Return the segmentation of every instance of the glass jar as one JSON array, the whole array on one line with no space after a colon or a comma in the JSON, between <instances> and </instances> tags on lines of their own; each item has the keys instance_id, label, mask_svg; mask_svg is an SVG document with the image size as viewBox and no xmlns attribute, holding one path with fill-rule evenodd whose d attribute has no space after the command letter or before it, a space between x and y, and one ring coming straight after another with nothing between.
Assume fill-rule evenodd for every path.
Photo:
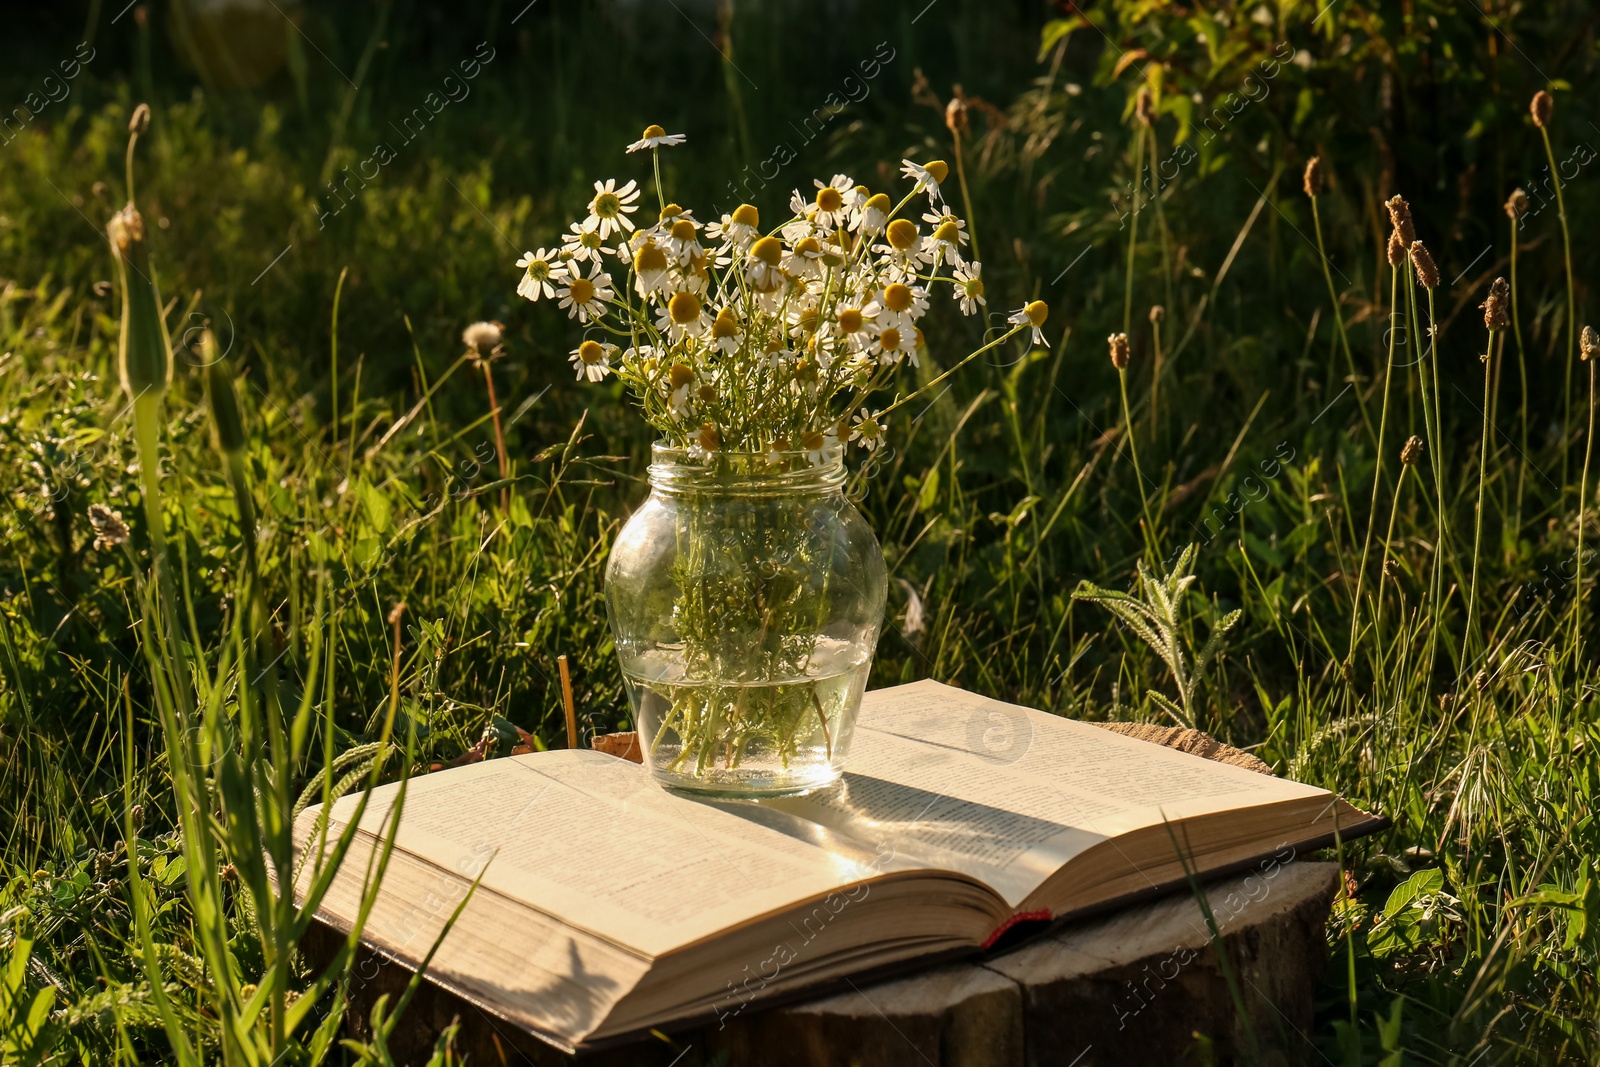
<instances>
[{"instance_id":1,"label":"glass jar","mask_svg":"<svg viewBox=\"0 0 1600 1067\"><path fill-rule=\"evenodd\" d=\"M605 578L608 613L645 760L662 783L674 789L724 796L775 796L809 791L832 783L842 771L885 611L886 572L880 547L870 527L844 494L843 448L835 442L821 452L695 453L659 442L653 447L649 499L628 521L612 547Z\"/></svg>"}]
</instances>

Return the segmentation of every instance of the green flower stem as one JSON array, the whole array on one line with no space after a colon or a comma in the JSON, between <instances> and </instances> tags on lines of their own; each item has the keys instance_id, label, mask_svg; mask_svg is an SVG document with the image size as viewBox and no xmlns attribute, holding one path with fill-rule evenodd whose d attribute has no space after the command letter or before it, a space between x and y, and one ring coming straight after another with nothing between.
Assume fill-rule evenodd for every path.
<instances>
[{"instance_id":1,"label":"green flower stem","mask_svg":"<svg viewBox=\"0 0 1600 1067\"><path fill-rule=\"evenodd\" d=\"M1359 382L1352 351L1350 347L1337 291L1332 280L1330 261L1325 250L1318 203L1319 198L1312 196L1311 202L1317 248L1329 295L1338 338L1345 356L1358 407L1369 439L1376 439Z\"/></svg>"},{"instance_id":2,"label":"green flower stem","mask_svg":"<svg viewBox=\"0 0 1600 1067\"><path fill-rule=\"evenodd\" d=\"M1580 496L1578 516L1576 561L1574 585L1572 647L1574 663L1581 663L1583 584L1583 567L1586 513L1586 498L1595 421L1595 395L1596 377L1595 362L1588 361L1589 377L1589 395L1587 429L1585 440L1584 460L1580 485Z\"/></svg>"},{"instance_id":3,"label":"green flower stem","mask_svg":"<svg viewBox=\"0 0 1600 1067\"><path fill-rule=\"evenodd\" d=\"M1540 130L1557 199L1558 215L1562 230L1567 302L1567 322L1566 365L1563 377L1562 434L1561 444L1562 460L1562 486L1566 487L1568 468L1568 421L1570 417L1571 381L1574 357L1576 352L1576 310L1570 229L1564 202L1564 194L1548 131L1541 125Z\"/></svg>"},{"instance_id":4,"label":"green flower stem","mask_svg":"<svg viewBox=\"0 0 1600 1067\"><path fill-rule=\"evenodd\" d=\"M1375 521L1378 497L1384 469L1386 430L1392 379L1394 348L1394 330L1391 322L1384 378L1383 395L1377 439L1377 453L1368 518L1359 567L1355 594L1352 604L1351 628L1346 661L1353 661L1358 639L1362 588ZM1391 267L1391 315L1398 302L1399 269ZM1381 603L1381 583L1379 597Z\"/></svg>"},{"instance_id":5,"label":"green flower stem","mask_svg":"<svg viewBox=\"0 0 1600 1067\"><path fill-rule=\"evenodd\" d=\"M1520 219L1513 216L1510 220L1511 231L1510 274L1511 318L1518 353L1521 394L1521 402L1518 406L1520 423L1520 458L1515 493L1515 503L1512 525L1514 543L1519 540L1522 529L1522 509L1528 451L1528 409L1531 398L1529 394L1526 355L1520 326L1517 275Z\"/></svg>"},{"instance_id":6,"label":"green flower stem","mask_svg":"<svg viewBox=\"0 0 1600 1067\"><path fill-rule=\"evenodd\" d=\"M1495 330L1490 328L1488 345L1483 359L1484 367L1484 392L1482 437L1480 447L1480 466L1475 523L1475 532L1467 615L1467 628L1469 637L1475 631L1478 635L1480 649L1483 644L1482 626L1476 615L1476 604L1478 580L1478 563L1482 538L1486 468L1489 436L1491 425L1489 416ZM1580 539L1581 535L1581 508L1580 504Z\"/></svg>"}]
</instances>

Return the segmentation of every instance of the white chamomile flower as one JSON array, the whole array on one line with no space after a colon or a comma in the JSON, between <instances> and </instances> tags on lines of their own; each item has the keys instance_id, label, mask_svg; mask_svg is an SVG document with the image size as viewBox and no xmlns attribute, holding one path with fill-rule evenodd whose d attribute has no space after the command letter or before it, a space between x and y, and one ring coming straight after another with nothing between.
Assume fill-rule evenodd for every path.
<instances>
[{"instance_id":1,"label":"white chamomile flower","mask_svg":"<svg viewBox=\"0 0 1600 1067\"><path fill-rule=\"evenodd\" d=\"M928 263L944 262L964 263L961 247L968 241L964 220L947 212L942 214L926 213L922 218L933 226L933 232L925 239L921 257Z\"/></svg>"},{"instance_id":2,"label":"white chamomile flower","mask_svg":"<svg viewBox=\"0 0 1600 1067\"><path fill-rule=\"evenodd\" d=\"M685 134L667 134L661 126L652 124L645 128L640 139L628 145L626 152L631 153L663 146L669 147L681 144L687 139Z\"/></svg>"},{"instance_id":3,"label":"white chamomile flower","mask_svg":"<svg viewBox=\"0 0 1600 1067\"><path fill-rule=\"evenodd\" d=\"M971 315L977 312L979 306L986 306L987 302L984 293L984 284L980 276L983 265L975 260L955 269L954 276L956 283L952 288L952 297L958 301L963 314Z\"/></svg>"},{"instance_id":4,"label":"white chamomile flower","mask_svg":"<svg viewBox=\"0 0 1600 1067\"><path fill-rule=\"evenodd\" d=\"M852 215L861 208L871 195L870 191L866 185L852 185L849 189L845 190L844 197L846 208Z\"/></svg>"},{"instance_id":5,"label":"white chamomile flower","mask_svg":"<svg viewBox=\"0 0 1600 1067\"><path fill-rule=\"evenodd\" d=\"M569 309L569 317L577 318L581 323L587 323L605 313L604 304L614 298L610 275L594 267L588 277L574 275L568 280L567 285L558 291L559 307Z\"/></svg>"},{"instance_id":6,"label":"white chamomile flower","mask_svg":"<svg viewBox=\"0 0 1600 1067\"><path fill-rule=\"evenodd\" d=\"M829 444L835 439L829 434L821 431L811 430L800 434L800 448L806 453L808 461L815 467L821 467L826 460L826 454Z\"/></svg>"},{"instance_id":7,"label":"white chamomile flower","mask_svg":"<svg viewBox=\"0 0 1600 1067\"><path fill-rule=\"evenodd\" d=\"M917 330L912 325L904 327L889 325L879 329L875 338L879 361L884 364L898 363L903 359L909 359L913 367L918 365L915 343Z\"/></svg>"},{"instance_id":8,"label":"white chamomile flower","mask_svg":"<svg viewBox=\"0 0 1600 1067\"><path fill-rule=\"evenodd\" d=\"M659 241L669 257L682 265L689 265L703 258L704 251L698 243L698 224L686 213L681 213L671 220Z\"/></svg>"},{"instance_id":9,"label":"white chamomile flower","mask_svg":"<svg viewBox=\"0 0 1600 1067\"><path fill-rule=\"evenodd\" d=\"M924 165L916 163L908 159L903 159L901 172L903 176L913 179L922 186L928 194L931 204L941 204L944 200L939 186L948 177L948 165L942 160L932 161Z\"/></svg>"},{"instance_id":10,"label":"white chamomile flower","mask_svg":"<svg viewBox=\"0 0 1600 1067\"><path fill-rule=\"evenodd\" d=\"M1019 326L1032 326L1032 344L1049 347L1041 329L1048 316L1049 308L1043 301L1035 300L1019 309L1008 317L1008 323Z\"/></svg>"},{"instance_id":11,"label":"white chamomile flower","mask_svg":"<svg viewBox=\"0 0 1600 1067\"><path fill-rule=\"evenodd\" d=\"M525 270L524 278L518 283L517 294L531 301L537 301L540 297L553 298L556 292L555 286L565 282L566 271L559 261L557 251L542 248L534 252L527 252L517 261L516 266Z\"/></svg>"},{"instance_id":12,"label":"white chamomile flower","mask_svg":"<svg viewBox=\"0 0 1600 1067\"><path fill-rule=\"evenodd\" d=\"M636 180L629 180L622 188L617 188L615 179L608 179L603 183L597 181L593 183L595 194L589 205L589 213L582 223L587 227L597 228L602 238L607 238L614 232L622 233L634 230L634 222L627 217L638 210L637 202L640 195Z\"/></svg>"},{"instance_id":13,"label":"white chamomile flower","mask_svg":"<svg viewBox=\"0 0 1600 1067\"><path fill-rule=\"evenodd\" d=\"M705 231L708 239L717 242L724 248L746 249L759 235L759 214L757 208L749 204L741 204L730 214L724 214L720 221L708 224Z\"/></svg>"},{"instance_id":14,"label":"white chamomile flower","mask_svg":"<svg viewBox=\"0 0 1600 1067\"><path fill-rule=\"evenodd\" d=\"M856 208L852 216L851 225L857 232L870 237L882 233L887 224L892 205L888 196L882 192L865 197Z\"/></svg>"},{"instance_id":15,"label":"white chamomile flower","mask_svg":"<svg viewBox=\"0 0 1600 1067\"><path fill-rule=\"evenodd\" d=\"M757 239L752 244L745 259L745 271L752 287L759 293L772 293L781 288L784 278L782 267L783 251L782 243L774 237L768 236Z\"/></svg>"},{"instance_id":16,"label":"white chamomile flower","mask_svg":"<svg viewBox=\"0 0 1600 1067\"><path fill-rule=\"evenodd\" d=\"M693 370L686 363L674 362L668 369L666 385L668 411L676 418L680 418L688 413L691 405L691 391L695 378Z\"/></svg>"},{"instance_id":17,"label":"white chamomile flower","mask_svg":"<svg viewBox=\"0 0 1600 1067\"><path fill-rule=\"evenodd\" d=\"M788 205L792 213L798 220L813 221L813 216L816 210L816 205L806 200L797 189L791 191L791 195Z\"/></svg>"},{"instance_id":18,"label":"white chamomile flower","mask_svg":"<svg viewBox=\"0 0 1600 1067\"><path fill-rule=\"evenodd\" d=\"M571 261L579 263L589 261L597 265L603 262L602 256L615 256L618 250L606 246L598 230L580 223L572 223L568 234L563 235L562 255Z\"/></svg>"},{"instance_id":19,"label":"white chamomile flower","mask_svg":"<svg viewBox=\"0 0 1600 1067\"><path fill-rule=\"evenodd\" d=\"M877 449L883 442L885 433L876 413L870 413L864 406L854 418L850 431L850 442L859 441L869 452Z\"/></svg>"},{"instance_id":20,"label":"white chamomile flower","mask_svg":"<svg viewBox=\"0 0 1600 1067\"><path fill-rule=\"evenodd\" d=\"M670 261L664 249L652 238L645 236L636 242L633 252L633 267L635 275L635 289L643 298L666 290L670 282Z\"/></svg>"},{"instance_id":21,"label":"white chamomile flower","mask_svg":"<svg viewBox=\"0 0 1600 1067\"><path fill-rule=\"evenodd\" d=\"M704 306L699 296L690 291L683 290L673 294L671 298L657 308L655 328L675 343L683 340L687 337L699 337L705 332L707 325Z\"/></svg>"},{"instance_id":22,"label":"white chamomile flower","mask_svg":"<svg viewBox=\"0 0 1600 1067\"><path fill-rule=\"evenodd\" d=\"M883 326L898 326L904 331L913 328L917 319L927 312L929 305L925 289L902 282L891 282L880 291L869 306L871 312Z\"/></svg>"},{"instance_id":23,"label":"white chamomile flower","mask_svg":"<svg viewBox=\"0 0 1600 1067\"><path fill-rule=\"evenodd\" d=\"M710 334L712 343L725 354L731 355L737 352L743 341L744 333L740 323L732 308L723 306L717 313L711 325Z\"/></svg>"},{"instance_id":24,"label":"white chamomile flower","mask_svg":"<svg viewBox=\"0 0 1600 1067\"><path fill-rule=\"evenodd\" d=\"M873 250L882 256L881 265L897 280L907 280L916 273L922 262L923 238L916 224L907 219L893 219L885 229L886 244L874 246Z\"/></svg>"},{"instance_id":25,"label":"white chamomile flower","mask_svg":"<svg viewBox=\"0 0 1600 1067\"><path fill-rule=\"evenodd\" d=\"M586 340L570 354L570 360L577 373L577 380L601 381L612 369L611 358L617 350L617 345L591 340Z\"/></svg>"},{"instance_id":26,"label":"white chamomile flower","mask_svg":"<svg viewBox=\"0 0 1600 1067\"><path fill-rule=\"evenodd\" d=\"M843 174L835 174L829 183L825 184L819 180L813 180L817 190L815 197L813 219L824 228L830 230L845 223L849 215L846 194L856 188L853 179Z\"/></svg>"},{"instance_id":27,"label":"white chamomile flower","mask_svg":"<svg viewBox=\"0 0 1600 1067\"><path fill-rule=\"evenodd\" d=\"M823 245L813 236L807 236L794 243L789 252L782 262L783 271L792 277L819 277L822 269Z\"/></svg>"}]
</instances>

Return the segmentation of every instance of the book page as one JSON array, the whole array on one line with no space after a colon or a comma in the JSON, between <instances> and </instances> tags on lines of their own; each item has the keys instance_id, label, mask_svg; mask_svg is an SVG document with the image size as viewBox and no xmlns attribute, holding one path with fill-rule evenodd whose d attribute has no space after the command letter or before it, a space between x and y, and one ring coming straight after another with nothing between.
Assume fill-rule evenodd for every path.
<instances>
[{"instance_id":1,"label":"book page","mask_svg":"<svg viewBox=\"0 0 1600 1067\"><path fill-rule=\"evenodd\" d=\"M931 681L866 693L843 784L829 793L771 803L865 842L898 858L956 870L986 882L1014 907L1070 859L1103 840L1164 820L1327 794L1323 791L1129 738L1095 726L1004 703Z\"/></svg>"},{"instance_id":2,"label":"book page","mask_svg":"<svg viewBox=\"0 0 1600 1067\"><path fill-rule=\"evenodd\" d=\"M778 908L853 885L880 872L885 866L827 849L716 807L666 793L641 766L597 752L563 751L494 760L411 780L396 840L399 849L470 879L483 870L486 888L644 954L656 956ZM379 833L398 786L377 789L362 820L363 829ZM334 805L334 820L349 819L358 798L348 797Z\"/></svg>"}]
</instances>

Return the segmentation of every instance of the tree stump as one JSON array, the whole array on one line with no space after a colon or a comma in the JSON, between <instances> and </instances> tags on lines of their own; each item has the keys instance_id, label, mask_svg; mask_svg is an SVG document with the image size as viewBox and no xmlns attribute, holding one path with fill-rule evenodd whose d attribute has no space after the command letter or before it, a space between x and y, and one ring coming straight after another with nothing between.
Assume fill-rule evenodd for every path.
<instances>
[{"instance_id":1,"label":"tree stump","mask_svg":"<svg viewBox=\"0 0 1600 1067\"><path fill-rule=\"evenodd\" d=\"M1315 988L1328 954L1324 926L1338 883L1337 865L1282 858L1203 887L1220 936L1220 954L1196 898L1186 891L1064 926L1001 956L946 965L890 981L845 983L842 990L810 1001L748 1012L727 1020L582 1055L577 1062L596 1067L691 1067L721 1054L725 1064L806 1067L983 1065L987 1067L1089 1067L1113 1064L1174 1064L1255 1059L1269 1063L1312 1062L1309 1040ZM558 1064L573 1061L530 1035L437 987L425 983L390 1045L400 1062L424 1063L440 1031L458 1022L456 1047L477 1065ZM379 995L399 996L411 976L404 968L369 953L356 964L349 1020L359 1033ZM338 936L318 927L303 946L309 958L330 958Z\"/></svg>"}]
</instances>

